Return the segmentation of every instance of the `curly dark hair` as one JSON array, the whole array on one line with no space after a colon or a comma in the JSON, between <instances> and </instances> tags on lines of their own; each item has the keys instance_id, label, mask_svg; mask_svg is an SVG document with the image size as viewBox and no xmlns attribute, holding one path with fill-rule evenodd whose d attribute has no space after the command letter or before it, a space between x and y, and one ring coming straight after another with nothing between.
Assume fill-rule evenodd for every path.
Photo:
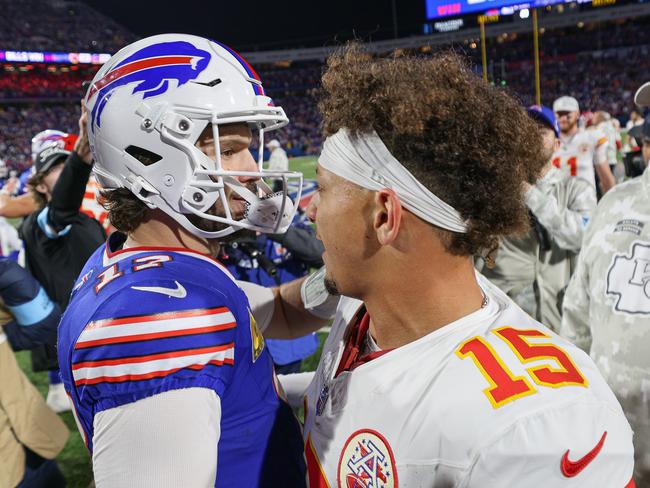
<instances>
[{"instance_id":1,"label":"curly dark hair","mask_svg":"<svg viewBox=\"0 0 650 488\"><path fill-rule=\"evenodd\" d=\"M112 225L118 230L127 234L133 231L149 217L149 208L136 196L129 190L125 188L116 188L118 189L104 190L100 192L99 202L108 212L108 218Z\"/></svg>"},{"instance_id":2,"label":"curly dark hair","mask_svg":"<svg viewBox=\"0 0 650 488\"><path fill-rule=\"evenodd\" d=\"M450 52L428 57L403 56L379 58L362 51L358 44L351 44L329 58L322 82L323 92L319 107L322 113L325 135L331 135L344 127L354 132L365 132L374 129L394 156L431 191L456 209L468 223L468 231L464 234L445 231L436 227L448 252L457 255L472 255L495 246L501 236L525 231L528 227L528 216L523 199L523 181L534 182L545 164L540 133L535 123L515 99L482 81L458 55Z\"/></svg>"}]
</instances>

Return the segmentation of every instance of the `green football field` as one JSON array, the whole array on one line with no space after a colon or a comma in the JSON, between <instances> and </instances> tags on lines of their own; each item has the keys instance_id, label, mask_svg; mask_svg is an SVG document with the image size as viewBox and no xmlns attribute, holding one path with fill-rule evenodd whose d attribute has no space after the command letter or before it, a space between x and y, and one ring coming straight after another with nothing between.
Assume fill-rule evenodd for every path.
<instances>
[{"instance_id":1,"label":"green football field","mask_svg":"<svg viewBox=\"0 0 650 488\"><path fill-rule=\"evenodd\" d=\"M57 459L68 483L69 488L84 488L88 487L92 479L91 462L88 454L71 413L67 412L61 415L71 433L70 437L63 451ZM21 352L16 355L21 367L32 382L45 397L47 393L48 383L47 373L32 373L29 352ZM290 159L290 170L303 172L305 179L315 179L316 155ZM320 347L316 354L304 361L303 366L303 371L311 371L315 369L320 355ZM319 335L321 347L325 337L323 333Z\"/></svg>"},{"instance_id":2,"label":"green football field","mask_svg":"<svg viewBox=\"0 0 650 488\"><path fill-rule=\"evenodd\" d=\"M315 171L317 162L317 156L305 156L303 157L293 158L289 160L290 162L290 169L296 171L301 171L305 179L315 179L316 175Z\"/></svg>"}]
</instances>

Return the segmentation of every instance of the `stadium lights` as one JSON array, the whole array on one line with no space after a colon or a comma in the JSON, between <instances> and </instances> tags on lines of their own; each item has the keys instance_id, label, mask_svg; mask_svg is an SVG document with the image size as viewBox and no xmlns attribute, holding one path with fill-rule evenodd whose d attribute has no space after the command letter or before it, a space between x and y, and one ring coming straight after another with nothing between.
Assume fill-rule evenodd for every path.
<instances>
[{"instance_id":1,"label":"stadium lights","mask_svg":"<svg viewBox=\"0 0 650 488\"><path fill-rule=\"evenodd\" d=\"M30 62L40 63L91 64L104 64L112 55L103 53L82 53L60 52L41 52L19 51L8 51L0 50L0 61L21 63Z\"/></svg>"},{"instance_id":2,"label":"stadium lights","mask_svg":"<svg viewBox=\"0 0 650 488\"><path fill-rule=\"evenodd\" d=\"M519 15L521 19L525 19L529 18L530 14L530 13L529 9L522 9L521 11L520 9Z\"/></svg>"}]
</instances>

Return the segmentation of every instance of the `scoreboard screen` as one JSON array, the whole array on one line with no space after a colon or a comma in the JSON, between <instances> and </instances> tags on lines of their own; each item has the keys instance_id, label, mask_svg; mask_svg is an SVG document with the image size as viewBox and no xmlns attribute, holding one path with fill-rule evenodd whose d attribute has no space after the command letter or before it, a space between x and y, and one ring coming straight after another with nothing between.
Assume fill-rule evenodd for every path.
<instances>
[{"instance_id":1,"label":"scoreboard screen","mask_svg":"<svg viewBox=\"0 0 650 488\"><path fill-rule=\"evenodd\" d=\"M488 12L502 15L513 14L512 9L542 7L548 5L560 3L567 3L574 0L466 0L425 0L427 20L451 16L461 16L469 14L481 15ZM586 3L591 0L578 0L578 3Z\"/></svg>"}]
</instances>

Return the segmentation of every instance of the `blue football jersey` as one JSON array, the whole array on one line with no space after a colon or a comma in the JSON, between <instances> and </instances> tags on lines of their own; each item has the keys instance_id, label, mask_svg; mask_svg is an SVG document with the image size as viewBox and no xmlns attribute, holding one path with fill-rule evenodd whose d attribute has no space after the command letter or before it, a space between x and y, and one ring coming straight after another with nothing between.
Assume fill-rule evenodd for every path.
<instances>
[{"instance_id":1,"label":"blue football jersey","mask_svg":"<svg viewBox=\"0 0 650 488\"><path fill-rule=\"evenodd\" d=\"M216 486L281 486L286 487L305 486L305 468L300 427L289 406L279 397L272 362L250 311L247 298L224 267L207 256L185 249L132 248L115 252L109 251L112 245L119 244L120 234L113 234L105 247L98 249L89 260L74 287L70 303L60 324L58 351L62 377L88 448L92 452L94 414L171 390L195 387L212 389L221 399L221 434L218 450Z\"/></svg>"}]
</instances>

